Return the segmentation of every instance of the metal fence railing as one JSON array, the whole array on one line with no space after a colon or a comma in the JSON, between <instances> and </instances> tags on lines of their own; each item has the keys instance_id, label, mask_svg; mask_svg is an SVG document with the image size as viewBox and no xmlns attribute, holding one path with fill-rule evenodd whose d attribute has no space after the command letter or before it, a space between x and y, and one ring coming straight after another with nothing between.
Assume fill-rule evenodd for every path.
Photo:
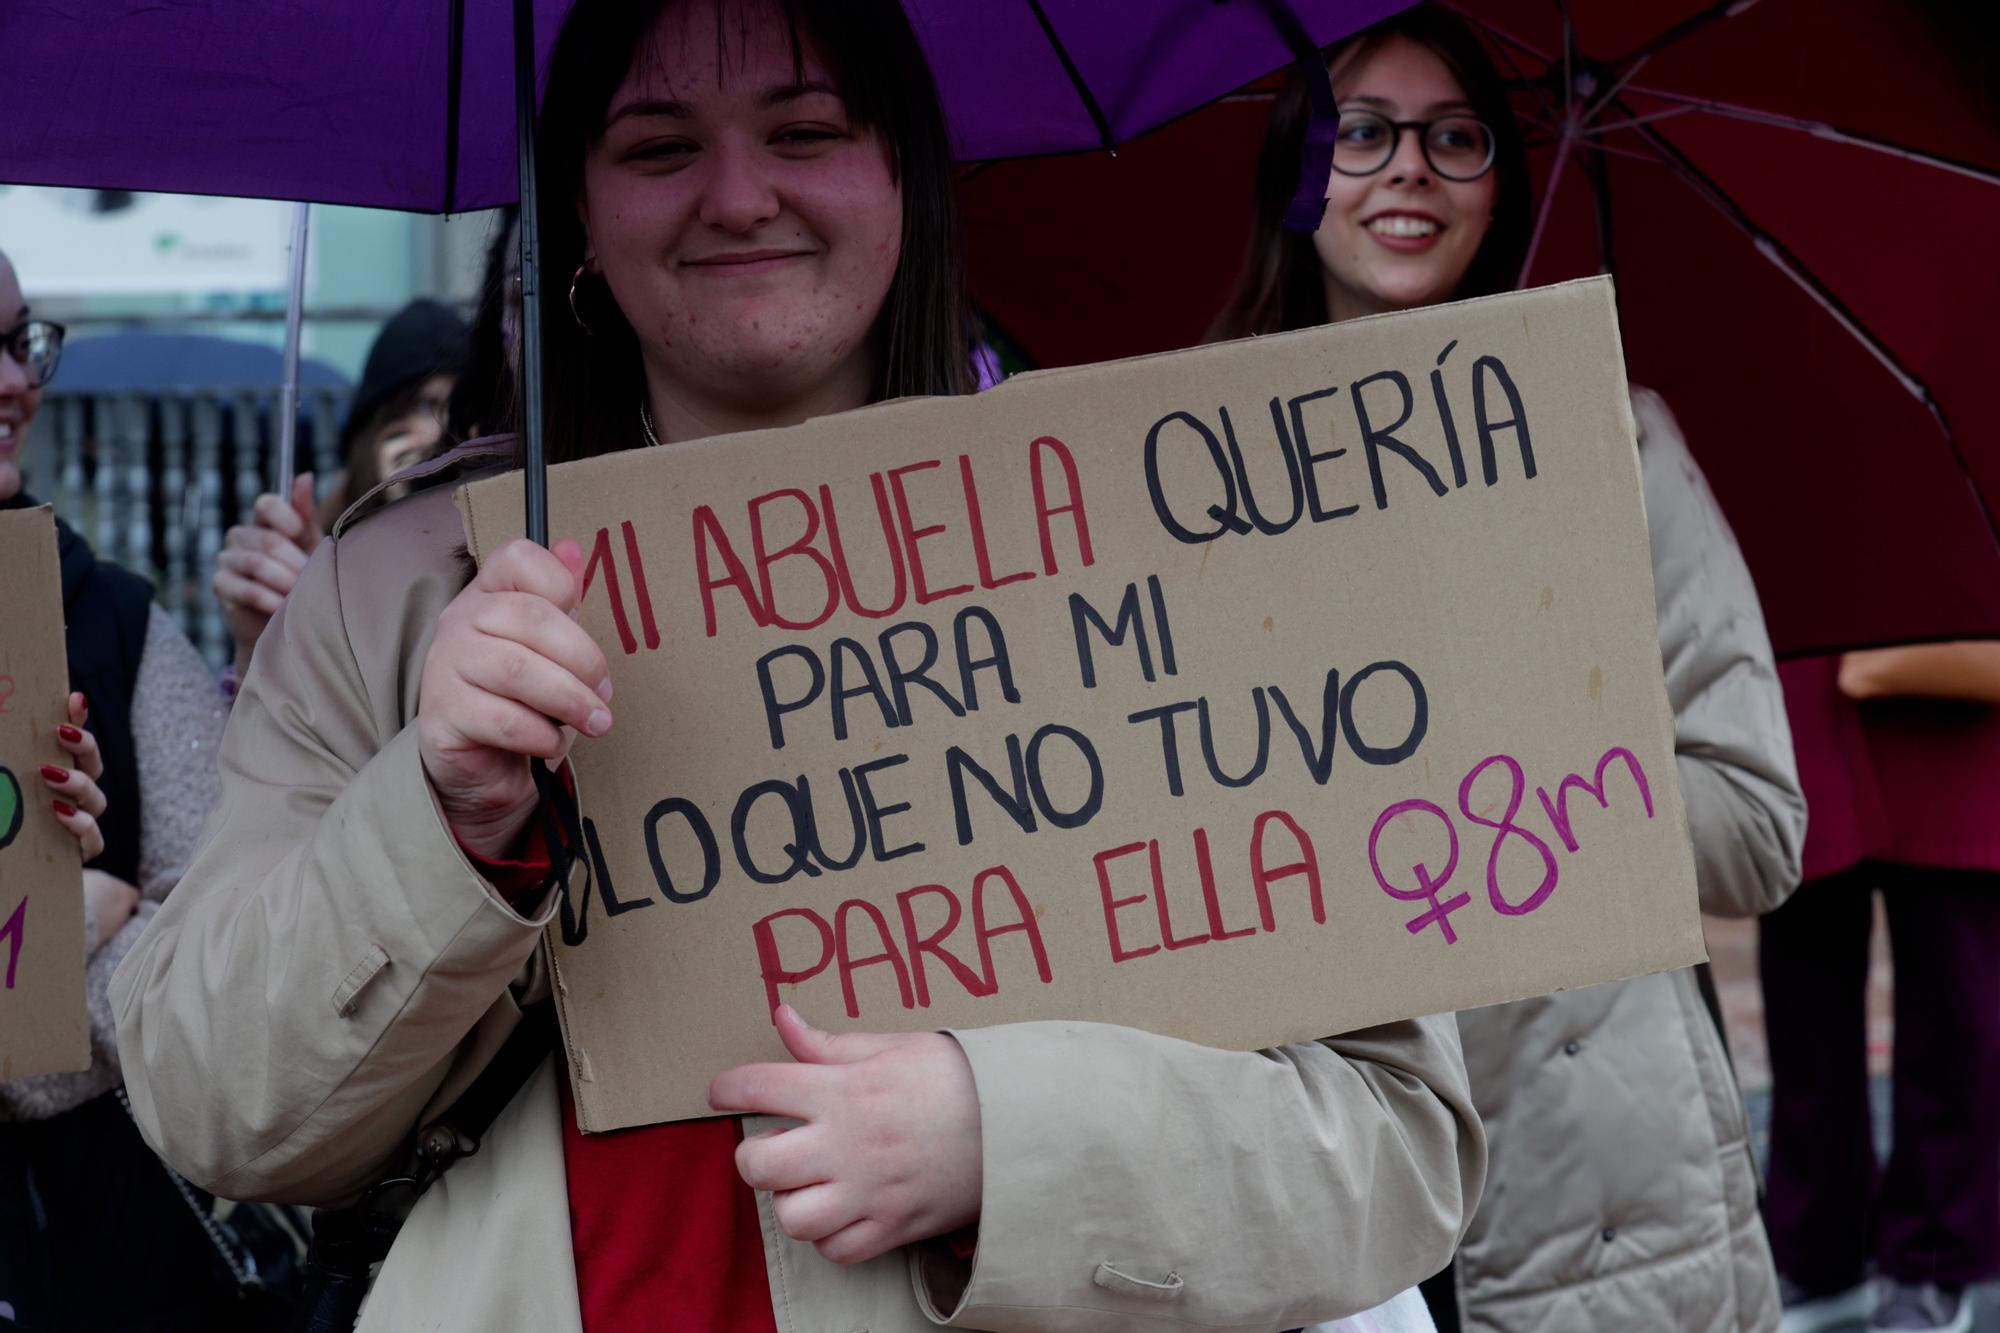
<instances>
[{"instance_id":1,"label":"metal fence railing","mask_svg":"<svg viewBox=\"0 0 2000 1333\"><path fill-rule=\"evenodd\" d=\"M27 486L89 540L99 555L152 579L160 604L178 619L205 657L218 668L233 651L210 583L227 528L247 516L258 494L269 487L277 439L276 384L124 393L62 393L60 380L47 393L23 458ZM339 471L338 434L348 390L302 386L298 467L313 469L323 492Z\"/></svg>"}]
</instances>

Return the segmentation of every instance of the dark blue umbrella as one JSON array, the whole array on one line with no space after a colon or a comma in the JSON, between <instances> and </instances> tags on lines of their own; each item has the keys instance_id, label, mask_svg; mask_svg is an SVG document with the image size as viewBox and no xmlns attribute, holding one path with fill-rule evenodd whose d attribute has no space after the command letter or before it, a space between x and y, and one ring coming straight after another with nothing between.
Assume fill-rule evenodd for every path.
<instances>
[{"instance_id":1,"label":"dark blue umbrella","mask_svg":"<svg viewBox=\"0 0 2000 1333\"><path fill-rule=\"evenodd\" d=\"M284 361L279 351L266 345L211 335L128 330L76 338L65 344L61 366L61 389L72 394L184 392L188 390L226 391L240 388L265 387L280 383ZM345 388L349 382L338 370L320 361L307 360L300 363L298 382L306 387Z\"/></svg>"}]
</instances>

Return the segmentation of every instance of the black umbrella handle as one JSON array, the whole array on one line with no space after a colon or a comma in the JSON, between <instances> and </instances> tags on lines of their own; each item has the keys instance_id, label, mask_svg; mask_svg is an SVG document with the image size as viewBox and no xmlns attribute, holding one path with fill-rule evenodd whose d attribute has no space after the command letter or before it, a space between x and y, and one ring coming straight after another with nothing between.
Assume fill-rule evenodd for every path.
<instances>
[{"instance_id":1,"label":"black umbrella handle","mask_svg":"<svg viewBox=\"0 0 2000 1333\"><path fill-rule=\"evenodd\" d=\"M546 463L543 416L537 171L535 145L536 78L533 0L513 0L514 63L518 152L518 235L521 296L520 381L523 406L519 425L524 486L525 535L538 545L549 546ZM557 864L555 878L567 914L570 872L581 839L566 835L578 825L579 809L573 795L539 759L530 764L541 801L542 818L556 822L565 836L551 837L547 845Z\"/></svg>"}]
</instances>

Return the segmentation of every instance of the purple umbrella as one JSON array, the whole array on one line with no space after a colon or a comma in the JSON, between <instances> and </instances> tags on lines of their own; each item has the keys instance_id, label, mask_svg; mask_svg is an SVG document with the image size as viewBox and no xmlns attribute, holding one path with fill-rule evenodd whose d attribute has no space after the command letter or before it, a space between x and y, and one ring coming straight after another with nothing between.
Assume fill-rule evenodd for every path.
<instances>
[{"instance_id":1,"label":"purple umbrella","mask_svg":"<svg viewBox=\"0 0 2000 1333\"><path fill-rule=\"evenodd\" d=\"M0 149L0 179L12 183L252 196L448 213L492 207L517 198L512 41L508 4L490 0L277 0L251 6L231 0L7 0L0 8L0 50L8 54L11 132ZM961 159L978 160L1106 148L1150 130L1276 69L1295 57L1261 0L906 0L906 8L933 64ZM1305 34L1321 46L1407 6L1410 0L1289 0ZM533 0L537 56L545 59L568 0Z\"/></svg>"},{"instance_id":2,"label":"purple umbrella","mask_svg":"<svg viewBox=\"0 0 2000 1333\"><path fill-rule=\"evenodd\" d=\"M497 0L272 0L251 10L224 0L94 0L8 0L0 9L0 45L16 78L10 99L11 133L0 146L0 179L12 183L240 195L450 213L512 201L534 165L516 90L533 79L526 52L545 58L569 0L513 0L513 15ZM1292 222L1316 225L1331 157L1332 100L1315 50L1412 3L1408 0L1016 0L904 0L933 66L962 161L1112 148L1298 59L1318 73L1318 117ZM525 448L531 535L543 538L534 214L523 209Z\"/></svg>"}]
</instances>

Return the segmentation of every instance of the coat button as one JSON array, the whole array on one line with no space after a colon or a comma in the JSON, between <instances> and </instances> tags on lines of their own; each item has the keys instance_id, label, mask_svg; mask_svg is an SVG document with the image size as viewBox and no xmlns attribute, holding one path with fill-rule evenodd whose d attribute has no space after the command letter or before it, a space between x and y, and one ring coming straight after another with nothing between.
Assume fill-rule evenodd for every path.
<instances>
[{"instance_id":1,"label":"coat button","mask_svg":"<svg viewBox=\"0 0 2000 1333\"><path fill-rule=\"evenodd\" d=\"M1580 1050L1580 1044L1573 1040L1566 1042L1564 1049L1564 1054L1572 1057L1578 1054Z\"/></svg>"},{"instance_id":2,"label":"coat button","mask_svg":"<svg viewBox=\"0 0 2000 1333\"><path fill-rule=\"evenodd\" d=\"M1604 1243L1608 1244L1613 1242L1617 1236L1616 1228L1607 1226L1601 1231L1601 1238Z\"/></svg>"}]
</instances>

